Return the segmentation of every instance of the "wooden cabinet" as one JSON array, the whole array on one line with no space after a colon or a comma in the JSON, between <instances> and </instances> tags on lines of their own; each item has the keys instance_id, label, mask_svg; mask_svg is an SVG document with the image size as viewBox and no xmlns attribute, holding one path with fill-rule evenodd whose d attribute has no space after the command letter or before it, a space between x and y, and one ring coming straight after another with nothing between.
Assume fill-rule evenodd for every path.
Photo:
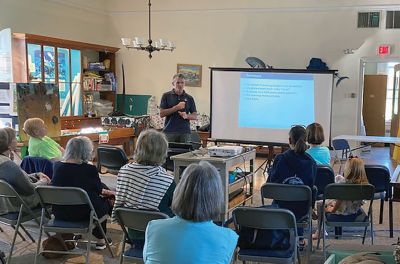
<instances>
[{"instance_id":1,"label":"wooden cabinet","mask_svg":"<svg viewBox=\"0 0 400 264\"><path fill-rule=\"evenodd\" d=\"M24 33L13 33L12 42L13 80L16 83L38 82L53 83L59 85L60 109L60 113L62 126L66 127L81 128L80 124L97 123L98 121L91 120L87 122L82 121L88 116L96 116L96 109L93 110L93 103L102 100L101 103L105 103L110 102L108 108L102 107L104 115L107 109L113 111L115 107L116 95L115 64L115 54L120 48L80 42ZM97 74L99 82L105 85L99 90L84 86L84 81L88 73ZM105 80L107 76L110 80L111 75L113 78L113 82ZM100 67L93 67L97 62L97 66L104 65L104 68ZM78 115L78 119L71 118Z\"/></svg>"},{"instance_id":2,"label":"wooden cabinet","mask_svg":"<svg viewBox=\"0 0 400 264\"><path fill-rule=\"evenodd\" d=\"M77 129L91 127L100 127L101 125L101 121L100 117L63 117L61 121L61 130L72 129Z\"/></svg>"}]
</instances>

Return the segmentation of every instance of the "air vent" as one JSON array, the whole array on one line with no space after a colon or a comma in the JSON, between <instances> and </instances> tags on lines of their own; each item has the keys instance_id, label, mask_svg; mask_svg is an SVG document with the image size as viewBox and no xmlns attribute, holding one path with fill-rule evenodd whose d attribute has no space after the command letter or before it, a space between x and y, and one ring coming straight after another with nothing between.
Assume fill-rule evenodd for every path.
<instances>
[{"instance_id":1,"label":"air vent","mask_svg":"<svg viewBox=\"0 0 400 264\"><path fill-rule=\"evenodd\" d=\"M359 12L358 15L358 28L379 28L380 16L380 12Z\"/></svg>"},{"instance_id":2,"label":"air vent","mask_svg":"<svg viewBox=\"0 0 400 264\"><path fill-rule=\"evenodd\" d=\"M400 11L387 11L386 16L386 27L387 29L400 28Z\"/></svg>"}]
</instances>

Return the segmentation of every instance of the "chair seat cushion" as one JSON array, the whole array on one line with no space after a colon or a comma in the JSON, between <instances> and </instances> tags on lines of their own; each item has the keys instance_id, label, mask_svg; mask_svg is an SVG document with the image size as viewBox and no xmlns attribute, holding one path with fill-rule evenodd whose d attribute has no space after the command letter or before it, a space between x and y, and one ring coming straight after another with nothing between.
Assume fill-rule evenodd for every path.
<instances>
[{"instance_id":1,"label":"chair seat cushion","mask_svg":"<svg viewBox=\"0 0 400 264\"><path fill-rule=\"evenodd\" d=\"M139 258L143 258L143 250L142 248L130 247L129 249L124 252L124 256L131 257Z\"/></svg>"},{"instance_id":2,"label":"chair seat cushion","mask_svg":"<svg viewBox=\"0 0 400 264\"><path fill-rule=\"evenodd\" d=\"M331 213L327 213L326 216L327 225L335 225L332 223L352 223L352 222L356 224L357 223L367 223L369 222L369 218L368 217L364 211L360 209L356 214L347 215L335 214Z\"/></svg>"},{"instance_id":3,"label":"chair seat cushion","mask_svg":"<svg viewBox=\"0 0 400 264\"><path fill-rule=\"evenodd\" d=\"M82 229L90 227L89 226L89 221L68 221L57 219L52 219L44 226L49 227L68 228L82 228Z\"/></svg>"},{"instance_id":4,"label":"chair seat cushion","mask_svg":"<svg viewBox=\"0 0 400 264\"><path fill-rule=\"evenodd\" d=\"M0 218L4 218L11 221L16 221L18 220L19 212L8 212L10 213L2 214L1 213ZM23 223L24 221L32 219L32 216L27 212L23 211L22 218ZM31 209L35 216L40 216L41 211L41 207L39 206L36 207Z\"/></svg>"},{"instance_id":5,"label":"chair seat cushion","mask_svg":"<svg viewBox=\"0 0 400 264\"><path fill-rule=\"evenodd\" d=\"M257 256L266 257L285 258L289 258L293 257L294 251L293 249L283 250L268 250L248 249L240 249L238 253L240 257L240 255L245 256Z\"/></svg>"}]
</instances>

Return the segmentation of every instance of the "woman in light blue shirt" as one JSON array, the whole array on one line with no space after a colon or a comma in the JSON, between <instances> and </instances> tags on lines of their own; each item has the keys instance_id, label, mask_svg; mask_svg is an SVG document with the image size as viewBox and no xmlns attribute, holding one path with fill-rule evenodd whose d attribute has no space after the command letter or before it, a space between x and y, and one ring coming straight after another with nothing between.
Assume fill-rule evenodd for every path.
<instances>
[{"instance_id":1,"label":"woman in light blue shirt","mask_svg":"<svg viewBox=\"0 0 400 264\"><path fill-rule=\"evenodd\" d=\"M207 162L202 161L198 164L191 164L184 172L180 181L175 190L172 205L172 209L176 216L174 218L151 221L146 229L144 250L143 251L143 259L146 264L158 263L175 264L226 263L230 263L238 238L237 234L233 230L215 225L212 221L218 217L221 211L223 204L223 192L220 176L216 168Z\"/></svg>"},{"instance_id":2,"label":"woman in light blue shirt","mask_svg":"<svg viewBox=\"0 0 400 264\"><path fill-rule=\"evenodd\" d=\"M310 146L310 147L306 152L316 161L317 165L325 165L330 166L330 152L328 148L320 145L325 141L324 136L324 132L322 126L318 123L313 123L309 125L308 125L306 129L306 137L307 141Z\"/></svg>"}]
</instances>

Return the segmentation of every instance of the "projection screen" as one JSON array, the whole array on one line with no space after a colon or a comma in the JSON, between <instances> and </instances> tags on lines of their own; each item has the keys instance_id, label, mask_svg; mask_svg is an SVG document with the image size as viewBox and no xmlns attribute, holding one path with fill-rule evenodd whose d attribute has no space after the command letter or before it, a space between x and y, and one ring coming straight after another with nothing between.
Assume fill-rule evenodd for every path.
<instances>
[{"instance_id":1,"label":"projection screen","mask_svg":"<svg viewBox=\"0 0 400 264\"><path fill-rule=\"evenodd\" d=\"M215 68L211 68L211 111L211 137L216 140L247 143L288 144L288 132L293 125L301 125L306 126L311 123L316 122L320 123L324 129L325 140L324 145L329 145L331 126L331 111L333 80L335 71L323 71L259 69Z\"/></svg>"}]
</instances>

